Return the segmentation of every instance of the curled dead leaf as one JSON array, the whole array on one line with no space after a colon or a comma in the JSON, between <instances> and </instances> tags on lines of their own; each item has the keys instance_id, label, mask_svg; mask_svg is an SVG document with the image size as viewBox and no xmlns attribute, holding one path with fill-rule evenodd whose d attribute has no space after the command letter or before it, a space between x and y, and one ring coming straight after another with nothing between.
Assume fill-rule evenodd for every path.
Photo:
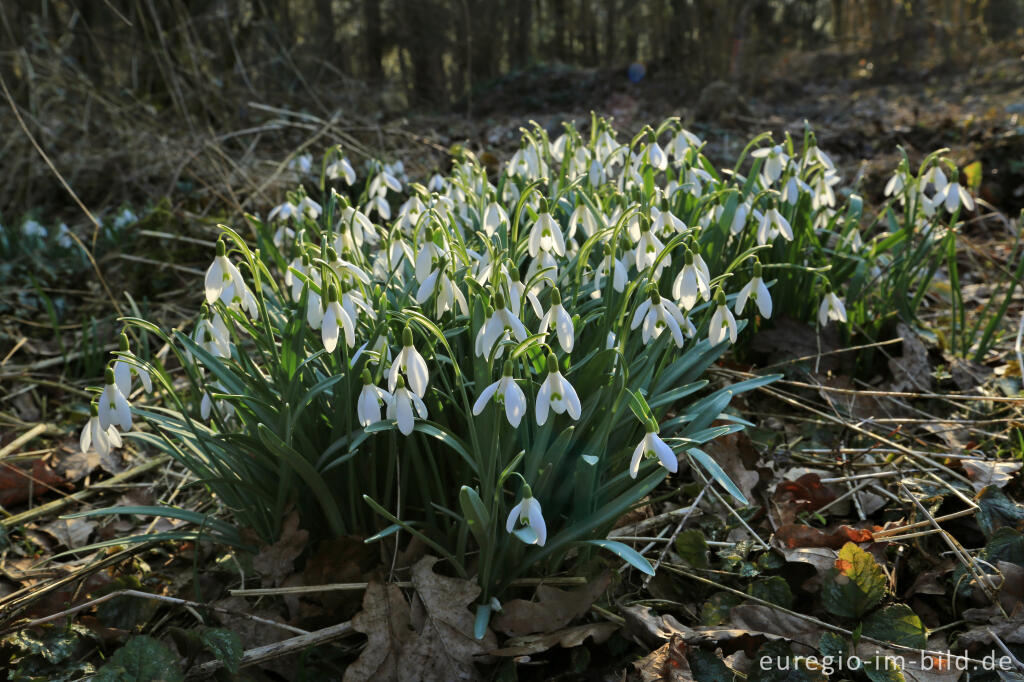
<instances>
[{"instance_id":1,"label":"curled dead leaf","mask_svg":"<svg viewBox=\"0 0 1024 682\"><path fill-rule=\"evenodd\" d=\"M518 637L530 634L551 632L567 625L587 612L595 601L608 586L610 582L610 574L606 572L576 590L564 590L541 584L536 591L536 601L516 599L505 602L501 613L493 621L493 628L512 637Z\"/></svg>"}]
</instances>

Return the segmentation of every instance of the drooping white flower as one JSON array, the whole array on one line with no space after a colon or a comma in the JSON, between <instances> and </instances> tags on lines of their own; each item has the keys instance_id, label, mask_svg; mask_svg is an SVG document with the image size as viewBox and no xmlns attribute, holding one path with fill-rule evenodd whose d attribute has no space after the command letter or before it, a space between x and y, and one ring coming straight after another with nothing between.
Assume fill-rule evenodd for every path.
<instances>
[{"instance_id":1,"label":"drooping white flower","mask_svg":"<svg viewBox=\"0 0 1024 682\"><path fill-rule=\"evenodd\" d=\"M506 307L504 296L500 292L495 295L495 309L491 316L487 318L477 334L475 341L475 355L485 357L489 357L496 345L509 338L510 335L520 342L524 341L528 338L529 334L525 326L520 320L515 311ZM504 348L499 347L494 357L501 357Z\"/></svg>"},{"instance_id":2,"label":"drooping white flower","mask_svg":"<svg viewBox=\"0 0 1024 682\"><path fill-rule=\"evenodd\" d=\"M527 407L525 392L516 384L513 375L512 361L506 361L501 378L484 389L473 406L473 414L478 415L483 411L488 403L493 399L504 404L506 417L512 427L517 429L526 411Z\"/></svg>"},{"instance_id":3,"label":"drooping white flower","mask_svg":"<svg viewBox=\"0 0 1024 682\"><path fill-rule=\"evenodd\" d=\"M645 346L653 339L658 338L665 329L669 329L677 347L682 348L684 344L682 328L686 323L681 312L678 307L662 298L656 288L652 287L650 296L642 302L634 313L631 323L631 329L636 329L642 325L642 339Z\"/></svg>"},{"instance_id":4,"label":"drooping white flower","mask_svg":"<svg viewBox=\"0 0 1024 682\"><path fill-rule=\"evenodd\" d=\"M394 360L389 372L389 390L394 394L396 390L397 383L400 379L399 371L403 371L408 379L409 386L416 395L421 397L425 394L429 378L429 373L424 359L413 345L413 336L410 328L405 326L402 337L403 347Z\"/></svg>"},{"instance_id":5,"label":"drooping white flower","mask_svg":"<svg viewBox=\"0 0 1024 682\"><path fill-rule=\"evenodd\" d=\"M108 456L112 449L122 447L122 441L116 426L112 424L104 428L98 415L98 408L94 402L91 406L91 416L82 431L80 437L80 446L82 454L93 450L102 457Z\"/></svg>"},{"instance_id":6,"label":"drooping white flower","mask_svg":"<svg viewBox=\"0 0 1024 682\"><path fill-rule=\"evenodd\" d=\"M396 420L401 434L408 436L414 431L415 414L421 419L426 419L428 415L427 408L420 396L406 387L404 377L398 376L391 400L387 403L386 418Z\"/></svg>"},{"instance_id":7,"label":"drooping white flower","mask_svg":"<svg viewBox=\"0 0 1024 682\"><path fill-rule=\"evenodd\" d=\"M737 324L732 312L728 309L724 292L719 288L715 294L716 308L709 323L708 338L712 346L719 344L728 338L730 343L735 344L737 339Z\"/></svg>"},{"instance_id":8,"label":"drooping white flower","mask_svg":"<svg viewBox=\"0 0 1024 682\"><path fill-rule=\"evenodd\" d=\"M548 369L548 375L540 387L535 408L535 415L538 426L542 426L547 420L549 412L553 411L557 414L567 413L574 420L579 420L582 409L580 400L574 388L559 371L557 360L553 353L549 353L547 361Z\"/></svg>"},{"instance_id":9,"label":"drooping white flower","mask_svg":"<svg viewBox=\"0 0 1024 682\"><path fill-rule=\"evenodd\" d=\"M782 145L777 145L770 147L761 147L751 152L751 156L755 158L764 158L762 172L769 184L774 183L781 175L789 161L789 157L784 151Z\"/></svg>"},{"instance_id":10,"label":"drooping white flower","mask_svg":"<svg viewBox=\"0 0 1024 682\"><path fill-rule=\"evenodd\" d=\"M540 210L537 219L531 229L529 237L528 245L530 256L536 258L541 251L552 252L560 256L565 256L565 241L560 227L550 214L546 198L542 198Z\"/></svg>"},{"instance_id":11,"label":"drooping white flower","mask_svg":"<svg viewBox=\"0 0 1024 682\"><path fill-rule=\"evenodd\" d=\"M635 479L638 474L641 462L645 458L658 458L659 464L672 473L676 473L678 469L678 459L672 449L659 437L657 425L652 422L647 425L647 432L633 452L629 468L630 476Z\"/></svg>"},{"instance_id":12,"label":"drooping white flower","mask_svg":"<svg viewBox=\"0 0 1024 682\"><path fill-rule=\"evenodd\" d=\"M292 260L284 275L284 281L286 286L290 287L291 298L297 302L301 296L302 289L305 285L305 281L300 277L295 275L293 270L308 277L310 268L310 259L308 255L304 253Z\"/></svg>"},{"instance_id":13,"label":"drooping white flower","mask_svg":"<svg viewBox=\"0 0 1024 682\"><path fill-rule=\"evenodd\" d=\"M427 183L427 189L432 192L441 192L447 187L447 180L438 172L434 172L429 179Z\"/></svg>"},{"instance_id":14,"label":"drooping white flower","mask_svg":"<svg viewBox=\"0 0 1024 682\"><path fill-rule=\"evenodd\" d=\"M642 157L649 165L658 170L664 171L668 165L668 160L664 151L657 142L652 131L648 137L648 144L642 153Z\"/></svg>"},{"instance_id":15,"label":"drooping white flower","mask_svg":"<svg viewBox=\"0 0 1024 682\"><path fill-rule=\"evenodd\" d=\"M321 329L322 340L326 350L331 353L336 349L340 333L344 332L346 346L352 348L355 344L355 325L354 321L341 305L338 300L337 288L332 283L328 289L328 303L322 320Z\"/></svg>"},{"instance_id":16,"label":"drooping white flower","mask_svg":"<svg viewBox=\"0 0 1024 682\"><path fill-rule=\"evenodd\" d=\"M748 299L752 298L756 304L761 316L767 319L771 317L772 311L772 302L769 291L762 278L762 267L759 262L755 262L753 270L754 274L750 281L741 289L736 298L734 306L736 314L742 314Z\"/></svg>"},{"instance_id":17,"label":"drooping white flower","mask_svg":"<svg viewBox=\"0 0 1024 682\"><path fill-rule=\"evenodd\" d=\"M107 368L105 375L106 383L98 402L98 411L97 415L102 428L105 432L113 425L120 426L123 431L129 431L132 426L132 418L130 406L125 396L116 385L113 369Z\"/></svg>"},{"instance_id":18,"label":"drooping white flower","mask_svg":"<svg viewBox=\"0 0 1024 682\"><path fill-rule=\"evenodd\" d=\"M207 305L203 304L203 309L193 334L193 340L213 356L226 358L231 356L231 342L229 330L220 315L214 310L210 310Z\"/></svg>"},{"instance_id":19,"label":"drooping white flower","mask_svg":"<svg viewBox=\"0 0 1024 682\"><path fill-rule=\"evenodd\" d=\"M685 258L685 264L676 277L672 286L672 296L687 310L691 310L697 302L699 296L706 301L710 300L711 295L710 288L710 274L706 264L699 253L695 254L688 249Z\"/></svg>"},{"instance_id":20,"label":"drooping white flower","mask_svg":"<svg viewBox=\"0 0 1024 682\"><path fill-rule=\"evenodd\" d=\"M642 272L653 265L664 250L664 245L650 229L645 221L642 226L640 236L635 249L635 264L637 271ZM654 279L658 278L665 267L671 264L671 255L666 253L655 268Z\"/></svg>"},{"instance_id":21,"label":"drooping white flower","mask_svg":"<svg viewBox=\"0 0 1024 682\"><path fill-rule=\"evenodd\" d=\"M535 314L539 319L544 313L534 287L527 291L525 284L521 281L518 269L511 264L502 268L509 293L509 307L516 316L522 314L524 302L529 302Z\"/></svg>"},{"instance_id":22,"label":"drooping white flower","mask_svg":"<svg viewBox=\"0 0 1024 682\"><path fill-rule=\"evenodd\" d=\"M581 229L584 235L588 239L594 235L601 227L596 218L586 205L581 203L573 212L570 217L568 227L568 235L571 239L575 234L577 229Z\"/></svg>"},{"instance_id":23,"label":"drooping white flower","mask_svg":"<svg viewBox=\"0 0 1024 682\"><path fill-rule=\"evenodd\" d=\"M930 167L921 177L919 185L922 192L926 189L927 185L931 184L936 192L941 192L946 186L948 182L947 178L940 165L936 164Z\"/></svg>"},{"instance_id":24,"label":"drooping white flower","mask_svg":"<svg viewBox=\"0 0 1024 682\"><path fill-rule=\"evenodd\" d=\"M372 383L370 374L368 370L364 370L362 374L363 387L357 400L357 417L360 425L364 427L381 420L381 406L390 404L392 397L390 393Z\"/></svg>"},{"instance_id":25,"label":"drooping white flower","mask_svg":"<svg viewBox=\"0 0 1024 682\"><path fill-rule=\"evenodd\" d=\"M326 169L326 175L328 179L343 179L347 185L352 185L356 180L356 174L351 164L347 158L343 157L330 163Z\"/></svg>"},{"instance_id":26,"label":"drooping white flower","mask_svg":"<svg viewBox=\"0 0 1024 682\"><path fill-rule=\"evenodd\" d=\"M832 290L830 286L826 286L826 293L819 307L818 314L818 320L821 326L827 325L830 320L836 320L842 322L847 322L847 315L844 303Z\"/></svg>"},{"instance_id":27,"label":"drooping white flower","mask_svg":"<svg viewBox=\"0 0 1024 682\"><path fill-rule=\"evenodd\" d=\"M958 182L954 181L949 183L935 194L932 200L936 205L940 203L943 204L947 212L952 213L962 204L969 211L974 209L974 201L967 189Z\"/></svg>"},{"instance_id":28,"label":"drooping white flower","mask_svg":"<svg viewBox=\"0 0 1024 682\"><path fill-rule=\"evenodd\" d=\"M519 524L533 531L536 539L533 543L543 547L547 538L547 530L540 503L533 496L529 485L524 483L522 490L522 500L511 509L505 526L508 533L513 533Z\"/></svg>"},{"instance_id":29,"label":"drooping white flower","mask_svg":"<svg viewBox=\"0 0 1024 682\"><path fill-rule=\"evenodd\" d=\"M424 237L415 261L415 274L417 281L422 283L430 274L435 269L437 262L444 257L444 252L434 241L435 234L432 228L428 226L424 231Z\"/></svg>"},{"instance_id":30,"label":"drooping white flower","mask_svg":"<svg viewBox=\"0 0 1024 682\"><path fill-rule=\"evenodd\" d=\"M220 239L217 243L217 255L205 274L205 291L207 303L213 304L218 298L227 305L235 305L247 310L251 318L255 318L258 312L258 305L254 295L245 283L237 267L226 258L226 247L224 241Z\"/></svg>"},{"instance_id":31,"label":"drooping white flower","mask_svg":"<svg viewBox=\"0 0 1024 682\"><path fill-rule=\"evenodd\" d=\"M446 260L442 259L437 266L422 282L417 292L416 299L418 303L423 304L429 299L431 295L435 295L434 312L435 319L440 319L444 313L457 307L464 314L469 314L468 302L464 294L453 282L448 273Z\"/></svg>"},{"instance_id":32,"label":"drooping white flower","mask_svg":"<svg viewBox=\"0 0 1024 682\"><path fill-rule=\"evenodd\" d=\"M489 237L493 237L496 232L500 229L507 230L509 219L507 213L498 202L491 201L485 209L482 224L485 233Z\"/></svg>"},{"instance_id":33,"label":"drooping white flower","mask_svg":"<svg viewBox=\"0 0 1024 682\"><path fill-rule=\"evenodd\" d=\"M152 392L152 381L148 371L140 368L118 357L113 366L115 382L123 395L127 396L131 394L131 378L132 374L137 375L141 381L146 392ZM120 350L125 353L129 352L129 342L126 333L122 331L120 343Z\"/></svg>"},{"instance_id":34,"label":"drooping white flower","mask_svg":"<svg viewBox=\"0 0 1024 682\"><path fill-rule=\"evenodd\" d=\"M273 208L268 215L268 222L272 222L275 220L279 220L283 221L299 217L301 214L299 207L290 201L285 202Z\"/></svg>"},{"instance_id":35,"label":"drooping white flower","mask_svg":"<svg viewBox=\"0 0 1024 682\"><path fill-rule=\"evenodd\" d=\"M611 246L605 245L605 256L600 262L595 271L595 285L596 289L595 294L600 297L603 286L602 279L610 276L612 279L612 286L615 291L622 293L625 289L627 281L627 268L619 259L615 258L610 247Z\"/></svg>"},{"instance_id":36,"label":"drooping white flower","mask_svg":"<svg viewBox=\"0 0 1024 682\"><path fill-rule=\"evenodd\" d=\"M556 288L552 288L551 299L551 305L540 321L538 333L546 334L553 328L556 332L559 343L564 352L568 353L572 351L574 344L574 329L571 317L562 305L560 291Z\"/></svg>"},{"instance_id":37,"label":"drooping white flower","mask_svg":"<svg viewBox=\"0 0 1024 682\"><path fill-rule=\"evenodd\" d=\"M764 245L772 241L781 234L788 241L792 241L794 237L790 224L774 206L766 211L760 220L757 235L757 240L760 245Z\"/></svg>"},{"instance_id":38,"label":"drooping white flower","mask_svg":"<svg viewBox=\"0 0 1024 682\"><path fill-rule=\"evenodd\" d=\"M652 206L651 211L653 222L651 230L655 233L667 237L671 236L677 233L683 233L687 232L688 228L684 222L673 214L669 209L666 202L660 209Z\"/></svg>"},{"instance_id":39,"label":"drooping white flower","mask_svg":"<svg viewBox=\"0 0 1024 682\"><path fill-rule=\"evenodd\" d=\"M895 171L887 182L884 189L884 196L891 196L901 194L905 186L905 170L902 165Z\"/></svg>"}]
</instances>

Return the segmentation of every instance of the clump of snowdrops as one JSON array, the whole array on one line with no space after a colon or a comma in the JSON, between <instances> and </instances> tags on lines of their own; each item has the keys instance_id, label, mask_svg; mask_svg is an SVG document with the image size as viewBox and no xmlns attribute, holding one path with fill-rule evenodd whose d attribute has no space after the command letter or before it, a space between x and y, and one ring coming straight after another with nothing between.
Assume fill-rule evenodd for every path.
<instances>
[{"instance_id":1,"label":"clump of snowdrops","mask_svg":"<svg viewBox=\"0 0 1024 682\"><path fill-rule=\"evenodd\" d=\"M164 368L133 355L126 336L84 433L82 447L110 448L141 418L150 428L129 435L173 456L216 496L232 521L197 519L184 509L160 512L200 521L205 536L240 545L239 528L252 529L267 543L277 539L285 511L294 505L314 538L358 534L377 542L416 537L482 587L478 624L487 624L492 602L513 580L531 571L557 571L567 555L582 557L602 547L648 573L649 563L629 546L606 539L613 523L683 465L743 506L744 496L700 445L748 423L727 411L732 396L772 380L773 376L711 390L703 374L740 336L782 311L822 325L848 322L844 291L858 268L878 267L860 235L860 200L838 209L835 168L808 132L802 153L759 136L730 173L718 173L702 153L703 142L672 119L623 142L607 121L595 118L586 137L571 127L553 142L539 127L524 131L521 146L495 180L469 151L458 151L448 175L435 174L424 184L409 182L400 166L370 162L360 179L350 161L332 149L322 161L317 198L300 187L264 221L250 215L255 245L225 225L202 287L204 304L191 330L167 332L140 318L125 318L126 324L164 339L176 355L192 391L175 390ZM136 376L165 390L164 407L128 402ZM909 176L893 193L908 201ZM738 171L749 151L753 165L744 176Z\"/></svg>"}]
</instances>

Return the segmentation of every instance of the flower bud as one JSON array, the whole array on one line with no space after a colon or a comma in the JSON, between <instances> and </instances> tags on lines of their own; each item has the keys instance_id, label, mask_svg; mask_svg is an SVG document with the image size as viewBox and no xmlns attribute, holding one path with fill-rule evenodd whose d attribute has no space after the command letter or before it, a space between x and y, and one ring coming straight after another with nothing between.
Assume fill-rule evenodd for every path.
<instances>
[{"instance_id":1,"label":"flower bud","mask_svg":"<svg viewBox=\"0 0 1024 682\"><path fill-rule=\"evenodd\" d=\"M552 352L548 354L547 361L547 367L550 374L556 373L559 371L557 359L554 353Z\"/></svg>"},{"instance_id":2,"label":"flower bud","mask_svg":"<svg viewBox=\"0 0 1024 682\"><path fill-rule=\"evenodd\" d=\"M409 347L413 346L413 335L410 327L406 326L403 330L402 335L402 342L404 347Z\"/></svg>"}]
</instances>

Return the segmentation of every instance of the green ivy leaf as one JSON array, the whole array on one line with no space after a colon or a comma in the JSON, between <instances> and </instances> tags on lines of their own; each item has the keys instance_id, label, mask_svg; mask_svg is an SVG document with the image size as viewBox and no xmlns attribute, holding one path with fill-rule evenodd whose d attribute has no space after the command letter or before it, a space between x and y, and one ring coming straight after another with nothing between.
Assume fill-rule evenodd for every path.
<instances>
[{"instance_id":1,"label":"green ivy leaf","mask_svg":"<svg viewBox=\"0 0 1024 682\"><path fill-rule=\"evenodd\" d=\"M771 576L756 580L748 586L748 593L752 596L788 609L792 607L793 603L793 596L789 585L784 578L777 576Z\"/></svg>"},{"instance_id":2,"label":"green ivy leaf","mask_svg":"<svg viewBox=\"0 0 1024 682\"><path fill-rule=\"evenodd\" d=\"M840 550L835 568L830 569L826 574L822 589L822 597L825 608L834 615L846 618L858 618L879 603L884 596L887 584L885 573L872 556L853 543L848 543Z\"/></svg>"},{"instance_id":3,"label":"green ivy leaf","mask_svg":"<svg viewBox=\"0 0 1024 682\"><path fill-rule=\"evenodd\" d=\"M708 546L704 535L700 530L694 529L689 529L680 532L676 539L675 546L677 553L693 567L700 569L705 569L709 567L708 554Z\"/></svg>"},{"instance_id":4,"label":"green ivy leaf","mask_svg":"<svg viewBox=\"0 0 1024 682\"><path fill-rule=\"evenodd\" d=\"M240 636L236 633L224 628L204 628L198 637L206 649L212 653L216 659L222 662L227 670L232 674L237 674L243 653L243 648Z\"/></svg>"},{"instance_id":5,"label":"green ivy leaf","mask_svg":"<svg viewBox=\"0 0 1024 682\"><path fill-rule=\"evenodd\" d=\"M144 680L151 682L176 682L184 680L184 676L178 665L178 658L168 647L150 636L143 635L130 638L125 645L116 651L106 664L100 669L94 679L99 682L138 682Z\"/></svg>"},{"instance_id":6,"label":"green ivy leaf","mask_svg":"<svg viewBox=\"0 0 1024 682\"><path fill-rule=\"evenodd\" d=\"M863 634L883 641L920 649L926 646L927 630L923 625L919 617L905 604L894 604L874 612L865 619L863 626Z\"/></svg>"}]
</instances>

